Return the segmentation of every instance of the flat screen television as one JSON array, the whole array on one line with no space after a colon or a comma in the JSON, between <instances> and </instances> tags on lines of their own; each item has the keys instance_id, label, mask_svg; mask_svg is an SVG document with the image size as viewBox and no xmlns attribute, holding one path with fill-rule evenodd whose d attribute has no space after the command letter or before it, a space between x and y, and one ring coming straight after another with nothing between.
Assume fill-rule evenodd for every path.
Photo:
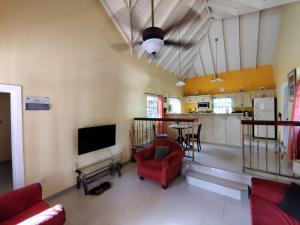
<instances>
[{"instance_id":1,"label":"flat screen television","mask_svg":"<svg viewBox=\"0 0 300 225\"><path fill-rule=\"evenodd\" d=\"M80 155L94 151L95 151L108 147L115 145L116 127L116 125L103 125L105 126L101 126L82 128L78 129L78 155Z\"/></svg>"}]
</instances>

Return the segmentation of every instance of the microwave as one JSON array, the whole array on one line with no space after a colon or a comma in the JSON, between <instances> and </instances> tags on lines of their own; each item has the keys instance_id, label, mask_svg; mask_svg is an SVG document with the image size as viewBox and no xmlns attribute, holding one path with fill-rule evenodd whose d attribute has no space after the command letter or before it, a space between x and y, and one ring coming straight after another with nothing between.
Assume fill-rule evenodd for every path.
<instances>
[{"instance_id":1,"label":"microwave","mask_svg":"<svg viewBox=\"0 0 300 225\"><path fill-rule=\"evenodd\" d=\"M209 109L210 107L210 102L198 102L198 109L201 110Z\"/></svg>"}]
</instances>

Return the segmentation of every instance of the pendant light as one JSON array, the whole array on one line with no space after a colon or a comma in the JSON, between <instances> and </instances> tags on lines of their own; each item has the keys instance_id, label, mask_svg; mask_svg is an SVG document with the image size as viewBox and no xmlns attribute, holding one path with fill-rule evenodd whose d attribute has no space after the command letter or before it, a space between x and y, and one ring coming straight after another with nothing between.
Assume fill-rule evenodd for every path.
<instances>
[{"instance_id":1,"label":"pendant light","mask_svg":"<svg viewBox=\"0 0 300 225\"><path fill-rule=\"evenodd\" d=\"M210 81L213 82L223 82L223 79L219 76L218 72L218 68L217 64L218 66L217 61L217 46L218 38L215 38L216 53L216 72L212 80Z\"/></svg>"}]
</instances>

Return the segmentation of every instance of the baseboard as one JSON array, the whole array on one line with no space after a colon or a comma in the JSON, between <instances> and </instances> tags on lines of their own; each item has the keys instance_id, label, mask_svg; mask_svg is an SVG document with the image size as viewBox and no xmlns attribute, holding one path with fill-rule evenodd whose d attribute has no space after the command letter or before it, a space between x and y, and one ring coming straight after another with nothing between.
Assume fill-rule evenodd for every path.
<instances>
[{"instance_id":1,"label":"baseboard","mask_svg":"<svg viewBox=\"0 0 300 225\"><path fill-rule=\"evenodd\" d=\"M50 201L56 198L61 196L62 195L67 193L75 189L76 188L76 184L73 185L67 188L52 195L42 200L44 200L47 201L45 202Z\"/></svg>"},{"instance_id":2,"label":"baseboard","mask_svg":"<svg viewBox=\"0 0 300 225\"><path fill-rule=\"evenodd\" d=\"M56 198L61 196L62 195L67 193L75 189L77 185L75 184L71 186L50 196L45 198L44 200L46 201L50 201ZM128 161L122 162L122 166L125 166L131 163L132 163L129 159Z\"/></svg>"}]
</instances>

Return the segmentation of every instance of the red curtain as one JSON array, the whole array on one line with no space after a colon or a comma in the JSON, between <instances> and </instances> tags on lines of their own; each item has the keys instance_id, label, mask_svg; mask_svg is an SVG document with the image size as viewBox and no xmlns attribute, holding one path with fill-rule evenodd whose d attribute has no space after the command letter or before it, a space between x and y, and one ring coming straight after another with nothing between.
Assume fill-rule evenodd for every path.
<instances>
[{"instance_id":1,"label":"red curtain","mask_svg":"<svg viewBox=\"0 0 300 225\"><path fill-rule=\"evenodd\" d=\"M160 118L164 118L164 114L163 101L163 96L158 96L158 104L159 116Z\"/></svg>"},{"instance_id":2,"label":"red curtain","mask_svg":"<svg viewBox=\"0 0 300 225\"><path fill-rule=\"evenodd\" d=\"M158 96L158 106L159 114L159 118L164 118L164 114L163 101L163 96ZM163 121L162 121L158 123L158 133L164 133L164 125Z\"/></svg>"},{"instance_id":3,"label":"red curtain","mask_svg":"<svg viewBox=\"0 0 300 225\"><path fill-rule=\"evenodd\" d=\"M291 127L290 129L289 136L288 149L288 153L287 157L289 160L298 159L300 158L300 127ZM292 115L291 120L294 121L300 121L300 81L298 81L296 87L296 92L293 107Z\"/></svg>"}]
</instances>

